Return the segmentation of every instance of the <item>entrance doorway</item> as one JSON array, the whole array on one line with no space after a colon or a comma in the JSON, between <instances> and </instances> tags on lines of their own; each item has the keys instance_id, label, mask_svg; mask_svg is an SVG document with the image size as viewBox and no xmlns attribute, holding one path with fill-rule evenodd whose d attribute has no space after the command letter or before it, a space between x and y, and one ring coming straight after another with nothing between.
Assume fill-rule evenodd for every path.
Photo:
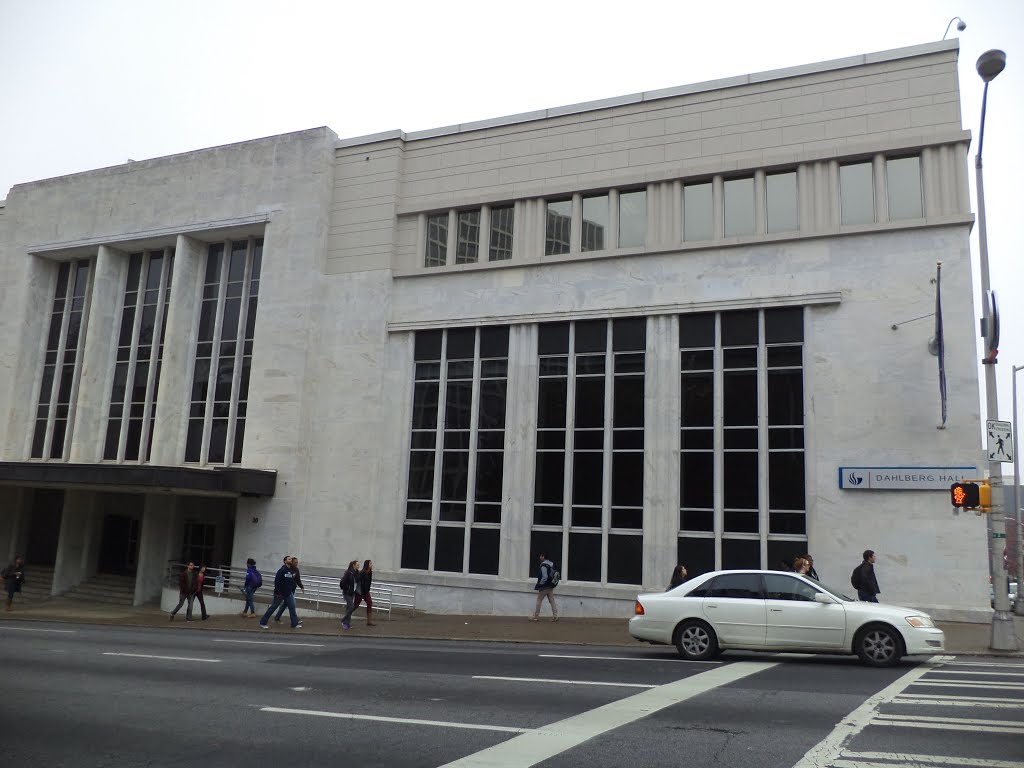
<instances>
[{"instance_id":1,"label":"entrance doorway","mask_svg":"<svg viewBox=\"0 0 1024 768\"><path fill-rule=\"evenodd\" d=\"M133 517L111 514L107 514L104 519L98 571L102 573L115 574L136 574L139 540L139 520Z\"/></svg>"},{"instance_id":2,"label":"entrance doorway","mask_svg":"<svg viewBox=\"0 0 1024 768\"><path fill-rule=\"evenodd\" d=\"M32 511L25 554L27 562L34 565L51 566L55 564L59 538L64 497L64 490L42 489L35 489L33 494Z\"/></svg>"}]
</instances>

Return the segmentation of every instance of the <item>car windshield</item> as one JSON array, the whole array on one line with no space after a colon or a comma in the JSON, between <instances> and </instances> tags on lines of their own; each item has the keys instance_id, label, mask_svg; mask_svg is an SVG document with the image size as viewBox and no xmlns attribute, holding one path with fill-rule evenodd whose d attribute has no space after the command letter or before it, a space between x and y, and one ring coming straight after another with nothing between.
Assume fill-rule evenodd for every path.
<instances>
[{"instance_id":1,"label":"car windshield","mask_svg":"<svg viewBox=\"0 0 1024 768\"><path fill-rule=\"evenodd\" d=\"M851 597L841 590L822 583L818 583L817 586L826 591L835 597L850 602L856 602L855 598Z\"/></svg>"}]
</instances>

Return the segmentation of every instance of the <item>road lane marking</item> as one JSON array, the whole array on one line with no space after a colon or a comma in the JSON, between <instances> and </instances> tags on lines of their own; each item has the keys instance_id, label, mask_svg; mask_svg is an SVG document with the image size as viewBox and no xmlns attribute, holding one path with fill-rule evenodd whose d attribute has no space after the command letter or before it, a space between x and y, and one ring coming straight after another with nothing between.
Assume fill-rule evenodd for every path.
<instances>
[{"instance_id":1,"label":"road lane marking","mask_svg":"<svg viewBox=\"0 0 1024 768\"><path fill-rule=\"evenodd\" d=\"M14 631L40 632L49 633L77 633L77 630L44 629L40 628L10 627L0 626L0 629Z\"/></svg>"},{"instance_id":2,"label":"road lane marking","mask_svg":"<svg viewBox=\"0 0 1024 768\"><path fill-rule=\"evenodd\" d=\"M1020 723L1014 721L971 718L963 718L944 716L904 715L884 713L878 713L876 722L896 722L919 723L952 724L984 726L1009 726L1019 729L1024 729L1024 722Z\"/></svg>"},{"instance_id":3,"label":"road lane marking","mask_svg":"<svg viewBox=\"0 0 1024 768\"><path fill-rule=\"evenodd\" d=\"M265 712L302 715L342 719L374 721L401 724L422 725L462 729L492 731L521 734L529 732L529 729L511 727L417 719L376 716L346 713L273 707L261 707L260 711Z\"/></svg>"},{"instance_id":4,"label":"road lane marking","mask_svg":"<svg viewBox=\"0 0 1024 768\"><path fill-rule=\"evenodd\" d=\"M542 678L509 677L495 676L485 676L479 675L471 677L474 679L519 682L557 683L558 684L622 687L642 688L649 689L658 687L657 685L645 684L590 681L565 680Z\"/></svg>"},{"instance_id":5,"label":"road lane marking","mask_svg":"<svg viewBox=\"0 0 1024 768\"><path fill-rule=\"evenodd\" d=\"M937 723L921 722L916 720L900 721L875 720L871 725L878 726L901 727L907 728L941 730L946 731L968 731L974 733L981 733L1024 734L1024 725L990 726L949 723Z\"/></svg>"},{"instance_id":6,"label":"road lane marking","mask_svg":"<svg viewBox=\"0 0 1024 768\"><path fill-rule=\"evenodd\" d=\"M891 684L866 700L852 712L842 719L825 738L809 750L793 768L815 768L831 765L843 755L844 747L871 722L881 704L888 703L920 678L953 657L943 656L936 656L906 673Z\"/></svg>"},{"instance_id":7,"label":"road lane marking","mask_svg":"<svg viewBox=\"0 0 1024 768\"><path fill-rule=\"evenodd\" d=\"M738 662L693 675L680 680L653 688L535 730L528 730L508 740L444 765L439 768L529 768L596 737L699 695L777 666L775 662Z\"/></svg>"},{"instance_id":8,"label":"road lane marking","mask_svg":"<svg viewBox=\"0 0 1024 768\"><path fill-rule=\"evenodd\" d=\"M939 679L933 680L921 680L912 684L916 686L933 687L956 688L972 690L979 689L1006 690L1024 690L1024 683L993 681L966 681Z\"/></svg>"},{"instance_id":9,"label":"road lane marking","mask_svg":"<svg viewBox=\"0 0 1024 768\"><path fill-rule=\"evenodd\" d=\"M974 768L1024 768L1024 762L1009 761L975 758L929 755L876 752L844 752L844 758L852 758L856 760L883 760L896 762L900 764L933 764L953 766L966 766Z\"/></svg>"},{"instance_id":10,"label":"road lane marking","mask_svg":"<svg viewBox=\"0 0 1024 768\"><path fill-rule=\"evenodd\" d=\"M995 708L1019 710L1024 702L1019 699L986 700L969 697L955 699L949 699L945 697L923 698L911 694L906 696L899 696L891 703L899 705L917 705L951 707L990 708Z\"/></svg>"},{"instance_id":11,"label":"road lane marking","mask_svg":"<svg viewBox=\"0 0 1024 768\"><path fill-rule=\"evenodd\" d=\"M956 701L977 702L1015 702L1024 706L1024 701L1018 698L1003 698L991 696L958 696ZM909 698L920 700L931 700L950 701L948 694L924 694L909 692L897 696L896 699Z\"/></svg>"},{"instance_id":12,"label":"road lane marking","mask_svg":"<svg viewBox=\"0 0 1024 768\"><path fill-rule=\"evenodd\" d=\"M220 659L199 658L153 655L113 652L104 652L103 655L110 656L115 656L141 658L163 660L186 661L210 663L220 663Z\"/></svg>"},{"instance_id":13,"label":"road lane marking","mask_svg":"<svg viewBox=\"0 0 1024 768\"><path fill-rule=\"evenodd\" d=\"M621 657L594 656L578 655L538 654L539 658L577 659L588 660L636 661L659 662L663 662L676 664L683 663L721 664L724 662L718 661L695 661L683 659L665 658Z\"/></svg>"},{"instance_id":14,"label":"road lane marking","mask_svg":"<svg viewBox=\"0 0 1024 768\"><path fill-rule=\"evenodd\" d=\"M1024 663L1014 663L1010 662L1004 663L1000 662L996 663L969 661L952 661L947 663L943 666L960 666L983 667L990 667L1002 669L1007 668L1024 668Z\"/></svg>"},{"instance_id":15,"label":"road lane marking","mask_svg":"<svg viewBox=\"0 0 1024 768\"><path fill-rule=\"evenodd\" d=\"M319 647L325 647L325 644L278 641L237 640L233 639L214 639L212 642L244 644L262 644L269 645L292 646Z\"/></svg>"},{"instance_id":16,"label":"road lane marking","mask_svg":"<svg viewBox=\"0 0 1024 768\"><path fill-rule=\"evenodd\" d=\"M997 675L1001 677L1024 677L1024 672L1004 672L999 670L995 671L948 670L944 668L941 673L948 675Z\"/></svg>"}]
</instances>

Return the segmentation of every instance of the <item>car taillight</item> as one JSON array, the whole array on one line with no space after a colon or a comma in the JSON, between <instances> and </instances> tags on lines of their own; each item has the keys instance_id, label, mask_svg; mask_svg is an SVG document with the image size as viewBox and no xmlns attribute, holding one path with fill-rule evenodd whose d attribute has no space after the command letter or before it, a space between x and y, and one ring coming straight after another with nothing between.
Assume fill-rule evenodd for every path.
<instances>
[{"instance_id":1,"label":"car taillight","mask_svg":"<svg viewBox=\"0 0 1024 768\"><path fill-rule=\"evenodd\" d=\"M643 606L638 599L635 603L635 615L644 615L645 611Z\"/></svg>"}]
</instances>

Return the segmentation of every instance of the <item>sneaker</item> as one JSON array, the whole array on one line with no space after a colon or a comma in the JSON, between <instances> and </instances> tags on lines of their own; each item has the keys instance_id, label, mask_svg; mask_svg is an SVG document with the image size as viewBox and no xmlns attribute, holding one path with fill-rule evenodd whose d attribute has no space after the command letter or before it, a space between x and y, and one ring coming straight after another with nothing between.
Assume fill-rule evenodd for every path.
<instances>
[{"instance_id":1,"label":"sneaker","mask_svg":"<svg viewBox=\"0 0 1024 768\"><path fill-rule=\"evenodd\" d=\"M279 618L275 619L274 618L274 622L277 624L279 624L281 623L281 619Z\"/></svg>"},{"instance_id":2,"label":"sneaker","mask_svg":"<svg viewBox=\"0 0 1024 768\"><path fill-rule=\"evenodd\" d=\"M558 616L554 616L551 620L553 622L557 622L559 621L559 617Z\"/></svg>"},{"instance_id":3,"label":"sneaker","mask_svg":"<svg viewBox=\"0 0 1024 768\"><path fill-rule=\"evenodd\" d=\"M266 624L262 623L261 622L259 626L263 629L269 629L269 626Z\"/></svg>"},{"instance_id":4,"label":"sneaker","mask_svg":"<svg viewBox=\"0 0 1024 768\"><path fill-rule=\"evenodd\" d=\"M343 625L343 629L347 630L351 629L351 625L348 623L344 623L343 621L342 627Z\"/></svg>"},{"instance_id":5,"label":"sneaker","mask_svg":"<svg viewBox=\"0 0 1024 768\"><path fill-rule=\"evenodd\" d=\"M292 626L292 629L296 629L304 627L303 626L302 622L300 620L300 622Z\"/></svg>"},{"instance_id":6,"label":"sneaker","mask_svg":"<svg viewBox=\"0 0 1024 768\"><path fill-rule=\"evenodd\" d=\"M534 616L532 617L530 617L530 621L533 622L538 622L538 617Z\"/></svg>"}]
</instances>

